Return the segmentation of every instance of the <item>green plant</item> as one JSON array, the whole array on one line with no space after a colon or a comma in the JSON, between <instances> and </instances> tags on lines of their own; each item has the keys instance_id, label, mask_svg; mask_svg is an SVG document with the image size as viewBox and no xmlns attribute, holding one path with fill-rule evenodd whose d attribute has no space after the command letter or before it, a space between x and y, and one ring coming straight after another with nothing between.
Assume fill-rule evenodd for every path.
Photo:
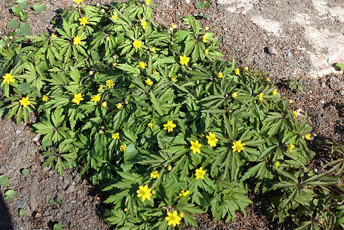
<instances>
[{"instance_id":1,"label":"green plant","mask_svg":"<svg viewBox=\"0 0 344 230\"><path fill-rule=\"evenodd\" d=\"M328 220L328 227L342 219L329 212L335 210L331 205L337 198L329 196L330 190L337 185L337 177L326 173L317 175L309 166L315 154L307 148L307 141L312 139L307 113L302 121L298 120L289 109L289 104L277 91L276 87L268 82L263 74L236 66L234 59L230 62L223 60L218 43L193 17L186 16L187 29L170 28L154 23L150 6L151 0L144 3L133 1L96 7L85 5L68 8L62 15L62 25L56 28L56 34L50 34L11 39L7 36L0 41L4 48L0 53L0 69L4 79L1 85L5 97L3 106L9 110L8 117L17 116L17 123L28 122L28 113L35 112L39 115L39 122L33 125L33 130L43 136L41 149L46 157L45 166L53 167L62 174L64 170L80 164L83 169L81 174L89 177L93 184L98 184L109 195L106 201L112 207L103 214L106 222L118 229L170 229L180 224L197 226L195 214L210 212L216 220L233 221L236 210L245 213L245 207L252 203L247 196L249 186L275 198L271 201L272 217L281 222L290 218L303 229L320 227L319 217Z\"/></svg>"},{"instance_id":2,"label":"green plant","mask_svg":"<svg viewBox=\"0 0 344 230\"><path fill-rule=\"evenodd\" d=\"M0 186L7 187L9 183L9 180L7 176L3 175L1 175L0 178Z\"/></svg>"},{"instance_id":3,"label":"green plant","mask_svg":"<svg viewBox=\"0 0 344 230\"><path fill-rule=\"evenodd\" d=\"M51 205L58 204L58 205L62 205L62 201L63 197L62 197L57 201L53 200L55 199L50 199L49 202Z\"/></svg>"},{"instance_id":4,"label":"green plant","mask_svg":"<svg viewBox=\"0 0 344 230\"><path fill-rule=\"evenodd\" d=\"M19 212L20 216L22 216L26 214L26 210L24 209L20 209Z\"/></svg>"},{"instance_id":5,"label":"green plant","mask_svg":"<svg viewBox=\"0 0 344 230\"><path fill-rule=\"evenodd\" d=\"M289 81L288 85L291 90L294 90L298 88L300 91L304 93L302 85L301 85L297 79L293 79Z\"/></svg>"},{"instance_id":6,"label":"green plant","mask_svg":"<svg viewBox=\"0 0 344 230\"><path fill-rule=\"evenodd\" d=\"M198 1L195 3L195 7L198 9L203 8L204 7L209 8L211 3L211 0L207 0L203 2L202 1Z\"/></svg>"},{"instance_id":7,"label":"green plant","mask_svg":"<svg viewBox=\"0 0 344 230\"><path fill-rule=\"evenodd\" d=\"M8 190L3 194L5 195L5 199L9 201L13 200L14 199L18 196L18 193L16 191L12 190Z\"/></svg>"},{"instance_id":8,"label":"green plant","mask_svg":"<svg viewBox=\"0 0 344 230\"><path fill-rule=\"evenodd\" d=\"M55 225L54 223L53 230L63 230L62 225L63 224L57 223Z\"/></svg>"},{"instance_id":9,"label":"green plant","mask_svg":"<svg viewBox=\"0 0 344 230\"><path fill-rule=\"evenodd\" d=\"M22 169L21 172L22 175L27 176L29 174L29 170L27 169Z\"/></svg>"}]
</instances>

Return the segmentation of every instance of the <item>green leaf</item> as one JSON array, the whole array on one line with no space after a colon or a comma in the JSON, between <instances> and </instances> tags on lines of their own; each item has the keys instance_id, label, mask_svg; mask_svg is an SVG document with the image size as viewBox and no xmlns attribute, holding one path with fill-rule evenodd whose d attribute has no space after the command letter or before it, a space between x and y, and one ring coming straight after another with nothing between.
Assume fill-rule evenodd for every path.
<instances>
[{"instance_id":1,"label":"green leaf","mask_svg":"<svg viewBox=\"0 0 344 230\"><path fill-rule=\"evenodd\" d=\"M27 2L27 0L17 0L16 3L19 4Z\"/></svg>"},{"instance_id":2,"label":"green leaf","mask_svg":"<svg viewBox=\"0 0 344 230\"><path fill-rule=\"evenodd\" d=\"M18 193L16 191L12 190L7 190L9 191L6 191L4 195L5 195L5 199L9 201L13 200L14 199L18 196Z\"/></svg>"},{"instance_id":3,"label":"green leaf","mask_svg":"<svg viewBox=\"0 0 344 230\"><path fill-rule=\"evenodd\" d=\"M344 64L339 62L336 64L336 67L341 68L339 69L344 70Z\"/></svg>"},{"instance_id":4,"label":"green leaf","mask_svg":"<svg viewBox=\"0 0 344 230\"><path fill-rule=\"evenodd\" d=\"M19 92L25 95L26 94L28 94L34 90L30 88L30 85L24 82L20 84L17 89L19 90Z\"/></svg>"},{"instance_id":5,"label":"green leaf","mask_svg":"<svg viewBox=\"0 0 344 230\"><path fill-rule=\"evenodd\" d=\"M21 171L22 175L27 176L29 174L29 170L28 169L24 169Z\"/></svg>"},{"instance_id":6,"label":"green leaf","mask_svg":"<svg viewBox=\"0 0 344 230\"><path fill-rule=\"evenodd\" d=\"M54 224L53 229L54 230L65 230L62 228L62 224L58 223L56 224Z\"/></svg>"},{"instance_id":7,"label":"green leaf","mask_svg":"<svg viewBox=\"0 0 344 230\"><path fill-rule=\"evenodd\" d=\"M19 214L20 212L20 216L22 216L26 214L26 210L24 209L20 209Z\"/></svg>"},{"instance_id":8,"label":"green leaf","mask_svg":"<svg viewBox=\"0 0 344 230\"><path fill-rule=\"evenodd\" d=\"M44 11L47 7L46 5L35 5L31 7L36 11L34 11L34 15L35 13L36 15Z\"/></svg>"},{"instance_id":9,"label":"green leaf","mask_svg":"<svg viewBox=\"0 0 344 230\"><path fill-rule=\"evenodd\" d=\"M27 23L23 23L20 27L15 30L16 35L19 36L31 35L32 31L31 33L31 28L29 24Z\"/></svg>"},{"instance_id":10,"label":"green leaf","mask_svg":"<svg viewBox=\"0 0 344 230\"><path fill-rule=\"evenodd\" d=\"M12 29L18 27L20 24L19 20L18 22L16 18L14 18L10 20L7 24L7 29Z\"/></svg>"},{"instance_id":11,"label":"green leaf","mask_svg":"<svg viewBox=\"0 0 344 230\"><path fill-rule=\"evenodd\" d=\"M9 182L9 180L7 176L3 175L1 175L0 178L0 186L4 186L4 187L8 186Z\"/></svg>"},{"instance_id":12,"label":"green leaf","mask_svg":"<svg viewBox=\"0 0 344 230\"><path fill-rule=\"evenodd\" d=\"M24 14L24 13L21 7L17 6L13 6L12 8L12 12L17 16L19 17Z\"/></svg>"},{"instance_id":13,"label":"green leaf","mask_svg":"<svg viewBox=\"0 0 344 230\"><path fill-rule=\"evenodd\" d=\"M127 144L126 150L124 154L124 163L127 165L131 165L135 163L140 161L141 159L138 154L139 153L136 148L134 144L132 143L128 145Z\"/></svg>"}]
</instances>

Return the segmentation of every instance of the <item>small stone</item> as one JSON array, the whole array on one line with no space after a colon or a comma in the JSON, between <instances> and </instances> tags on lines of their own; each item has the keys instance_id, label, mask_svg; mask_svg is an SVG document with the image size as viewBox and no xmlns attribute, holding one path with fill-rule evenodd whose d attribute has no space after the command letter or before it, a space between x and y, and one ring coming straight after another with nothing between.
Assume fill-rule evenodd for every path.
<instances>
[{"instance_id":1,"label":"small stone","mask_svg":"<svg viewBox=\"0 0 344 230\"><path fill-rule=\"evenodd\" d=\"M20 130L16 130L16 134L18 135L21 134L22 131Z\"/></svg>"},{"instance_id":2,"label":"small stone","mask_svg":"<svg viewBox=\"0 0 344 230\"><path fill-rule=\"evenodd\" d=\"M26 201L25 201L20 200L16 202L12 205L15 207L19 209L22 209L29 210L29 207Z\"/></svg>"},{"instance_id":3,"label":"small stone","mask_svg":"<svg viewBox=\"0 0 344 230\"><path fill-rule=\"evenodd\" d=\"M273 47L269 46L268 48L267 46L267 52L271 55L277 55L278 54L277 50Z\"/></svg>"},{"instance_id":4,"label":"small stone","mask_svg":"<svg viewBox=\"0 0 344 230\"><path fill-rule=\"evenodd\" d=\"M40 136L40 134L36 134L38 135L35 135L32 139L33 142L39 142Z\"/></svg>"},{"instance_id":5,"label":"small stone","mask_svg":"<svg viewBox=\"0 0 344 230\"><path fill-rule=\"evenodd\" d=\"M38 212L37 212L34 217L34 218L38 218L42 217L42 214Z\"/></svg>"},{"instance_id":6,"label":"small stone","mask_svg":"<svg viewBox=\"0 0 344 230\"><path fill-rule=\"evenodd\" d=\"M256 203L256 206L261 206L262 204L262 202L260 201Z\"/></svg>"},{"instance_id":7,"label":"small stone","mask_svg":"<svg viewBox=\"0 0 344 230\"><path fill-rule=\"evenodd\" d=\"M344 90L340 90L339 93L340 94L344 96Z\"/></svg>"},{"instance_id":8,"label":"small stone","mask_svg":"<svg viewBox=\"0 0 344 230\"><path fill-rule=\"evenodd\" d=\"M293 56L291 52L290 51L287 53L287 57L292 57Z\"/></svg>"},{"instance_id":9,"label":"small stone","mask_svg":"<svg viewBox=\"0 0 344 230\"><path fill-rule=\"evenodd\" d=\"M71 203L76 203L76 200L72 200Z\"/></svg>"}]
</instances>

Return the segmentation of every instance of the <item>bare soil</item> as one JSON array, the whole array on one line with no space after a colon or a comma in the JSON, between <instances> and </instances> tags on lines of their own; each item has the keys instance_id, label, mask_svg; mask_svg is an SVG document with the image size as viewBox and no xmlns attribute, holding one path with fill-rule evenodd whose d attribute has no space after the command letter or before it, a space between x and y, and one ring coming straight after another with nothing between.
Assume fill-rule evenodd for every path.
<instances>
[{"instance_id":1,"label":"bare soil","mask_svg":"<svg viewBox=\"0 0 344 230\"><path fill-rule=\"evenodd\" d=\"M317 144L325 139L329 139L339 142L343 140L344 119L340 104L344 102L344 77L341 73L315 78L306 77L312 67L311 59L309 53L317 49L306 39L304 27L294 24L283 28L284 35L278 36L269 32L252 22L247 14L230 13L220 1L212 1L209 8L196 9L194 4L197 0L156 0L155 15L155 21L169 25L174 23L181 27L185 26L182 15L192 15L197 17L203 26L209 26L211 31L215 33L214 37L218 39L226 59L231 60L234 56L239 66L248 66L254 70L268 72L267 76L279 86L280 93L292 101L291 105L293 109L298 111L300 119L307 112L310 118L309 124L313 127L312 135L316 137L310 144L313 150L317 151ZM18 192L18 197L12 201L4 201L4 191L0 190L0 229L51 229L55 223L61 223L64 229L110 229L101 220L100 215L104 209L102 195L98 189L79 176L78 169L66 170L62 177L55 171L41 165L44 158L39 152L39 138L30 132L29 127L23 124L17 127L12 120L0 119L0 175L7 175L10 179L9 186L5 189L12 189ZM216 223L206 213L196 217L200 228L188 227L190 229L277 229L276 223L269 221L269 216L264 207L264 198L257 194L249 194L254 203L246 208L247 216L239 212L235 221L227 223L220 222ZM28 23L31 25L33 34L44 33L54 31L51 20L56 18L58 8L64 9L76 4L71 0L43 0L39 4L47 5L47 10L35 16L32 9L28 9L29 15ZM253 1L260 6L262 14L271 19L287 17L293 9L293 4L284 4L285 9L276 13L276 2L271 0ZM11 31L6 28L7 22L13 18L10 4L15 5L16 0L0 0L0 37ZM290 90L289 80L298 78L303 90ZM311 1L295 1L295 4L302 4L306 11L315 11ZM84 4L109 4L111 0L85 0ZM322 22L321 27L334 27L339 23L328 20ZM269 54L268 47L272 47L277 51L277 55ZM29 175L24 177L21 173L21 169L29 169ZM26 209L26 214L22 216L18 215L20 209ZM199 15L211 15L208 19ZM31 5L36 4L34 0L29 0ZM30 122L34 122L33 116Z\"/></svg>"}]
</instances>

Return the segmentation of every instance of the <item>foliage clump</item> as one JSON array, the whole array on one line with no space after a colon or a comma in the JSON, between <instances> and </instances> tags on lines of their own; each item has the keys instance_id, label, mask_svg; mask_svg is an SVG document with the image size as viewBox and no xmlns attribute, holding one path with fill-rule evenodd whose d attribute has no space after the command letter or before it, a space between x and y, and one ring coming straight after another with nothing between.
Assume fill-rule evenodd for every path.
<instances>
[{"instance_id":1,"label":"foliage clump","mask_svg":"<svg viewBox=\"0 0 344 230\"><path fill-rule=\"evenodd\" d=\"M197 225L195 215L204 212L210 212L216 220L233 221L236 211L245 212L245 207L252 203L247 196L248 190L274 196L270 208L273 217L282 222L286 219L296 222L303 229L338 225L341 216L335 216L330 212L336 207L326 206L333 197L326 186L337 184L337 178L324 174L315 174L309 166L312 155L306 144L311 138L306 114L300 123L296 112L290 111L287 101L282 99L276 88L263 74L235 66L234 60L230 62L223 60L216 39L191 16L184 17L188 29L179 29L174 25L170 28L154 22L152 9L148 6L151 2L132 1L128 3L113 3L108 6L79 5L68 9L62 15L62 21L57 25L56 33L22 38L3 38L0 42L4 48L0 50L0 75L4 76L1 86L4 96L1 113L16 118L18 124L23 120L27 123L31 112L36 112L40 121L32 126L34 131L42 135L41 149L46 157L45 166L53 167L62 174L65 169L82 165L82 175L88 175L93 183L101 186L110 196L105 202L113 205L104 215L107 223L119 229L165 229L185 225Z\"/></svg>"}]
</instances>

